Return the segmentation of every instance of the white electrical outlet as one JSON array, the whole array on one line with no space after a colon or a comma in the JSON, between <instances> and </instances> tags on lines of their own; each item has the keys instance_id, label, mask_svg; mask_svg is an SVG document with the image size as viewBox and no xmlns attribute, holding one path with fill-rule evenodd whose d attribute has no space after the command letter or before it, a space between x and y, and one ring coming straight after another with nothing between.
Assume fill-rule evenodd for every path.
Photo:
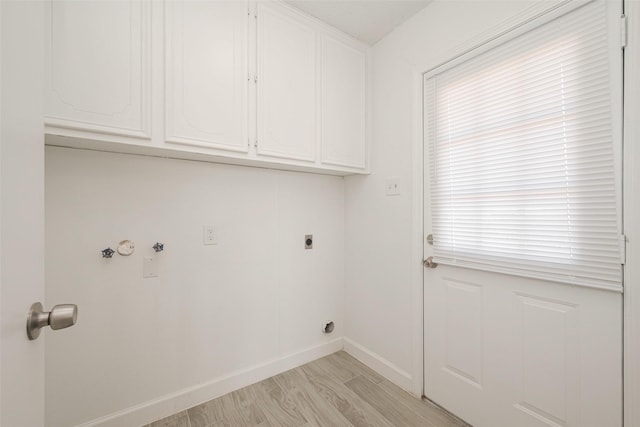
<instances>
[{"instance_id":1,"label":"white electrical outlet","mask_svg":"<svg viewBox=\"0 0 640 427\"><path fill-rule=\"evenodd\" d=\"M398 178L390 178L385 181L385 185L386 195L390 196L393 195L399 195L400 193L400 182Z\"/></svg>"},{"instance_id":2,"label":"white electrical outlet","mask_svg":"<svg viewBox=\"0 0 640 427\"><path fill-rule=\"evenodd\" d=\"M215 245L218 243L217 238L217 231L215 227L213 226L204 226L203 229L203 244L206 245Z\"/></svg>"}]
</instances>

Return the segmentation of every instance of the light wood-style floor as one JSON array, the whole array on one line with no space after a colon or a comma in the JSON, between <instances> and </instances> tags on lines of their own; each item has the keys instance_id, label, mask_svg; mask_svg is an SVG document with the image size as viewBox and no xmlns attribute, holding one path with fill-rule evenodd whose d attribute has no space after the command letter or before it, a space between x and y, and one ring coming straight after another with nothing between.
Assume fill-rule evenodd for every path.
<instances>
[{"instance_id":1,"label":"light wood-style floor","mask_svg":"<svg viewBox=\"0 0 640 427\"><path fill-rule=\"evenodd\" d=\"M144 427L299 427L382 426L386 427L413 426L436 427L459 427L468 425L428 402L415 398L382 377L343 351L328 356L166 418Z\"/></svg>"}]
</instances>

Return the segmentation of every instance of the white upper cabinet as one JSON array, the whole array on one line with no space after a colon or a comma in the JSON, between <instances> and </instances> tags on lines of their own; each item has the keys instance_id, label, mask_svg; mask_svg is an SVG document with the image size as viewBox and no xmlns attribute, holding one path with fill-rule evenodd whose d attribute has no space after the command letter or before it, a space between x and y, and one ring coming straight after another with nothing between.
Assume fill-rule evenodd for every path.
<instances>
[{"instance_id":1,"label":"white upper cabinet","mask_svg":"<svg viewBox=\"0 0 640 427\"><path fill-rule=\"evenodd\" d=\"M365 64L366 58L363 52L329 36L323 36L322 41L322 132L321 159L322 163L347 167L364 168L366 164L365 129Z\"/></svg>"},{"instance_id":2,"label":"white upper cabinet","mask_svg":"<svg viewBox=\"0 0 640 427\"><path fill-rule=\"evenodd\" d=\"M48 66L46 73L46 124L56 127L85 130L93 132L149 138L149 60L150 24L149 3L145 1L51 1L47 44Z\"/></svg>"},{"instance_id":3,"label":"white upper cabinet","mask_svg":"<svg viewBox=\"0 0 640 427\"><path fill-rule=\"evenodd\" d=\"M278 4L259 3L257 11L258 15L258 46L257 55L258 59L257 112L257 154L298 160L315 161L317 100L315 83L317 74L316 33L303 17Z\"/></svg>"},{"instance_id":4,"label":"white upper cabinet","mask_svg":"<svg viewBox=\"0 0 640 427\"><path fill-rule=\"evenodd\" d=\"M48 0L45 139L47 144L293 170L343 175L368 172L365 138L365 71L367 46L279 0Z\"/></svg>"},{"instance_id":5,"label":"white upper cabinet","mask_svg":"<svg viewBox=\"0 0 640 427\"><path fill-rule=\"evenodd\" d=\"M173 0L166 2L166 66L165 70L166 108L165 138L167 142L194 145L243 152L248 152L248 81L248 6L246 1L189 1Z\"/></svg>"}]
</instances>

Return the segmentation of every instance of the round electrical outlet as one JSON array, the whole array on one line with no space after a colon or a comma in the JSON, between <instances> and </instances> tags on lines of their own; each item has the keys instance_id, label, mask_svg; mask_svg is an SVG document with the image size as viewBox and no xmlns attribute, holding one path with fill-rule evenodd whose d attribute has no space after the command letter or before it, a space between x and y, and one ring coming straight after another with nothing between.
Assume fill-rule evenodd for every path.
<instances>
[{"instance_id":1,"label":"round electrical outlet","mask_svg":"<svg viewBox=\"0 0 640 427\"><path fill-rule=\"evenodd\" d=\"M335 327L334 322L332 321L328 321L324 323L323 328L323 333L327 334L332 333Z\"/></svg>"}]
</instances>

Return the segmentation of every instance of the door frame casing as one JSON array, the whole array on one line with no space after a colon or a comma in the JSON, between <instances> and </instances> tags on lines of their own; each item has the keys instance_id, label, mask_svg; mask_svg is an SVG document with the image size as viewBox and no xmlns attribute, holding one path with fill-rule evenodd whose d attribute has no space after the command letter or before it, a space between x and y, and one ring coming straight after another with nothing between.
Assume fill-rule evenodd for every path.
<instances>
[{"instance_id":1,"label":"door frame casing","mask_svg":"<svg viewBox=\"0 0 640 427\"><path fill-rule=\"evenodd\" d=\"M629 427L640 426L640 408L633 404L640 398L640 246L640 225L636 219L640 217L640 148L637 144L640 140L640 127L636 119L640 113L640 81L631 77L640 74L640 6L640 2L625 0L624 11L627 18L627 45L625 49L624 68L625 77L624 84L624 121L623 182L624 208L625 227L627 260L624 269L624 317L623 321L624 337L624 424Z\"/></svg>"},{"instance_id":2,"label":"door frame casing","mask_svg":"<svg viewBox=\"0 0 640 427\"><path fill-rule=\"evenodd\" d=\"M423 74L428 68L414 67L411 73L413 87L412 142L412 203L411 222L412 226L411 259L411 337L412 387L411 393L420 398L424 396L424 269L423 263L424 251L424 171L423 116Z\"/></svg>"}]
</instances>

